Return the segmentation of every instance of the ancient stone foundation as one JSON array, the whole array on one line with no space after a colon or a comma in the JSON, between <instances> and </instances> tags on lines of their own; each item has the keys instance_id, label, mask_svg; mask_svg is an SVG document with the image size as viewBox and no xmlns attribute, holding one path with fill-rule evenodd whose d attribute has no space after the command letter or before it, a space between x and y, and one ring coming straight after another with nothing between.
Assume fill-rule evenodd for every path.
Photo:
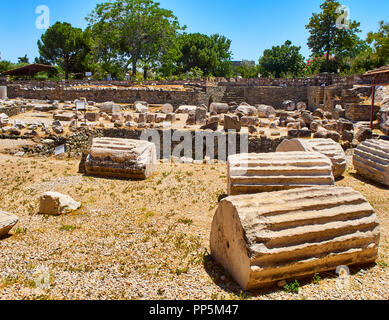
<instances>
[{"instance_id":1,"label":"ancient stone foundation","mask_svg":"<svg viewBox=\"0 0 389 320\"><path fill-rule=\"evenodd\" d=\"M300 151L313 152L311 151L319 152L327 157L331 160L334 177L337 178L343 175L347 167L346 156L340 144L335 142L331 139L317 139L309 140L295 139L290 140L284 140L277 149L277 152L285 152Z\"/></svg>"},{"instance_id":2,"label":"ancient stone foundation","mask_svg":"<svg viewBox=\"0 0 389 320\"><path fill-rule=\"evenodd\" d=\"M389 186L389 142L381 140L367 140L359 145L358 148L354 150L353 163L356 170L358 174L366 178L380 183Z\"/></svg>"},{"instance_id":3,"label":"ancient stone foundation","mask_svg":"<svg viewBox=\"0 0 389 320\"><path fill-rule=\"evenodd\" d=\"M270 285L278 281L298 278L335 269L339 266L369 263L375 261L378 253L379 235L379 225L375 212L368 202L357 192L349 188L318 186L318 187L259 194L228 197L221 202L213 220L210 243L212 257L226 269L244 290L249 290Z\"/></svg>"},{"instance_id":4,"label":"ancient stone foundation","mask_svg":"<svg viewBox=\"0 0 389 320\"><path fill-rule=\"evenodd\" d=\"M97 176L118 178L135 179L146 179L155 172L156 160L156 151L155 144L145 141L109 138L98 138L93 140L91 150L85 162L85 167L87 174Z\"/></svg>"},{"instance_id":5,"label":"ancient stone foundation","mask_svg":"<svg viewBox=\"0 0 389 320\"><path fill-rule=\"evenodd\" d=\"M249 194L260 192L264 192L284 190L296 188L301 188L318 185L334 185L334 178L332 172L332 165L330 159L319 153L315 152L278 152L280 153L258 154L239 154L228 157L228 191L229 195Z\"/></svg>"}]
</instances>

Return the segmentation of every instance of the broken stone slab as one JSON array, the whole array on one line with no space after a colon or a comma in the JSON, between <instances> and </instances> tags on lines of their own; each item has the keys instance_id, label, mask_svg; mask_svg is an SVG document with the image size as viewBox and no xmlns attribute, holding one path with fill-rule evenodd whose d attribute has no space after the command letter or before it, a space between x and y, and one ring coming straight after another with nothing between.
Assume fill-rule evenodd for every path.
<instances>
[{"instance_id":1,"label":"broken stone slab","mask_svg":"<svg viewBox=\"0 0 389 320\"><path fill-rule=\"evenodd\" d=\"M148 106L145 105L140 103L136 103L134 104L135 110L135 112L138 113L145 113L149 111L149 110Z\"/></svg>"},{"instance_id":2,"label":"broken stone slab","mask_svg":"<svg viewBox=\"0 0 389 320\"><path fill-rule=\"evenodd\" d=\"M270 118L271 116L275 116L276 112L274 108L272 106L264 105L258 105L256 106L258 113L258 117L261 118Z\"/></svg>"},{"instance_id":3,"label":"broken stone slab","mask_svg":"<svg viewBox=\"0 0 389 320\"><path fill-rule=\"evenodd\" d=\"M354 150L353 163L355 169L359 175L373 181L380 183L384 185L389 186L389 142L382 140L376 140L370 139L362 143Z\"/></svg>"},{"instance_id":4,"label":"broken stone slab","mask_svg":"<svg viewBox=\"0 0 389 320\"><path fill-rule=\"evenodd\" d=\"M225 131L234 130L238 132L240 132L242 127L242 124L238 116L236 116L224 115L224 129Z\"/></svg>"},{"instance_id":5,"label":"broken stone slab","mask_svg":"<svg viewBox=\"0 0 389 320\"><path fill-rule=\"evenodd\" d=\"M118 105L112 102L106 102L102 104L99 107L100 112L106 113L109 114L121 112L121 107Z\"/></svg>"},{"instance_id":6,"label":"broken stone slab","mask_svg":"<svg viewBox=\"0 0 389 320\"><path fill-rule=\"evenodd\" d=\"M192 111L196 112L197 106L181 105L183 106L181 106L177 109L176 113L188 113Z\"/></svg>"},{"instance_id":7,"label":"broken stone slab","mask_svg":"<svg viewBox=\"0 0 389 320\"><path fill-rule=\"evenodd\" d=\"M213 220L210 239L211 255L235 280L245 291L272 285L283 280L303 278L319 273L333 270L342 265L350 266L371 263L377 259L380 236L380 226L374 210L365 198L358 192L350 188L322 186L250 195L231 196L221 201Z\"/></svg>"},{"instance_id":8,"label":"broken stone slab","mask_svg":"<svg viewBox=\"0 0 389 320\"><path fill-rule=\"evenodd\" d=\"M69 196L56 192L45 192L40 198L40 205L39 212L40 214L55 215L60 215L69 213L78 209L81 207L81 203L76 201Z\"/></svg>"},{"instance_id":9,"label":"broken stone slab","mask_svg":"<svg viewBox=\"0 0 389 320\"><path fill-rule=\"evenodd\" d=\"M295 102L290 100L287 100L282 103L282 109L288 111L295 111L296 109L296 104Z\"/></svg>"},{"instance_id":10,"label":"broken stone slab","mask_svg":"<svg viewBox=\"0 0 389 320\"><path fill-rule=\"evenodd\" d=\"M229 108L228 104L224 103L212 103L210 106L210 112L215 112L217 114L227 114L229 112Z\"/></svg>"},{"instance_id":11,"label":"broken stone slab","mask_svg":"<svg viewBox=\"0 0 389 320\"><path fill-rule=\"evenodd\" d=\"M146 179L154 173L157 161L155 144L146 141L112 138L94 138L90 152L86 159L85 166L87 174L96 176L117 178L134 179Z\"/></svg>"},{"instance_id":12,"label":"broken stone slab","mask_svg":"<svg viewBox=\"0 0 389 320\"><path fill-rule=\"evenodd\" d=\"M347 165L346 156L344 151L340 144L335 142L331 139L293 139L291 140L284 140L278 147L276 151L279 152L290 152L297 151L314 152L318 152L322 154L330 159L332 163L332 169L334 177L338 178L343 175L346 169Z\"/></svg>"},{"instance_id":13,"label":"broken stone slab","mask_svg":"<svg viewBox=\"0 0 389 320\"><path fill-rule=\"evenodd\" d=\"M174 107L170 104L164 104L161 111L163 112L161 113L168 114L173 113L174 111Z\"/></svg>"},{"instance_id":14,"label":"broken stone slab","mask_svg":"<svg viewBox=\"0 0 389 320\"><path fill-rule=\"evenodd\" d=\"M6 212L0 210L0 238L6 236L9 232L18 222L18 218L16 215Z\"/></svg>"},{"instance_id":15,"label":"broken stone slab","mask_svg":"<svg viewBox=\"0 0 389 320\"><path fill-rule=\"evenodd\" d=\"M100 114L96 112L89 112L87 113L86 114L86 119L91 122L95 122L99 121L100 117Z\"/></svg>"},{"instance_id":16,"label":"broken stone slab","mask_svg":"<svg viewBox=\"0 0 389 320\"><path fill-rule=\"evenodd\" d=\"M63 121L68 121L68 122L73 120L75 118L75 114L73 113L58 113L53 116L54 120Z\"/></svg>"},{"instance_id":17,"label":"broken stone slab","mask_svg":"<svg viewBox=\"0 0 389 320\"><path fill-rule=\"evenodd\" d=\"M335 181L332 171L332 164L329 158L317 152L277 152L279 153L243 154L232 155L228 159L228 195L248 194L283 190L308 187L318 185L334 185Z\"/></svg>"}]
</instances>

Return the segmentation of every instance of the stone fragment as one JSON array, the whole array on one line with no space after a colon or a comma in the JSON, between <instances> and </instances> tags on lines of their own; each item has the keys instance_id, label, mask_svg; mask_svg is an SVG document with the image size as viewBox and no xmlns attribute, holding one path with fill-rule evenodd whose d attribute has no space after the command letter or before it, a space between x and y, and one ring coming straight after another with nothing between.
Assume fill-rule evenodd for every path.
<instances>
[{"instance_id":1,"label":"stone fragment","mask_svg":"<svg viewBox=\"0 0 389 320\"><path fill-rule=\"evenodd\" d=\"M234 130L238 132L241 130L242 126L241 122L237 116L234 116L224 115L224 130L226 131L230 130Z\"/></svg>"},{"instance_id":2,"label":"stone fragment","mask_svg":"<svg viewBox=\"0 0 389 320\"><path fill-rule=\"evenodd\" d=\"M210 112L215 112L217 114L227 114L229 112L229 108L228 104L224 103L212 103L210 106Z\"/></svg>"},{"instance_id":3,"label":"stone fragment","mask_svg":"<svg viewBox=\"0 0 389 320\"><path fill-rule=\"evenodd\" d=\"M255 117L247 116L245 116L240 119L242 127L257 126L259 123L259 118Z\"/></svg>"},{"instance_id":4,"label":"stone fragment","mask_svg":"<svg viewBox=\"0 0 389 320\"><path fill-rule=\"evenodd\" d=\"M85 163L86 171L89 175L93 175L105 177L110 177L132 179L146 179L154 173L156 162L156 149L155 144L145 141L111 138L94 138L92 145L91 150Z\"/></svg>"},{"instance_id":5,"label":"stone fragment","mask_svg":"<svg viewBox=\"0 0 389 320\"><path fill-rule=\"evenodd\" d=\"M86 115L86 119L91 122L95 122L99 121L100 117L100 114L96 112L87 112Z\"/></svg>"},{"instance_id":6,"label":"stone fragment","mask_svg":"<svg viewBox=\"0 0 389 320\"><path fill-rule=\"evenodd\" d=\"M140 103L136 103L134 104L135 110L135 112L138 113L144 113L148 112L148 106L145 105Z\"/></svg>"},{"instance_id":7,"label":"stone fragment","mask_svg":"<svg viewBox=\"0 0 389 320\"><path fill-rule=\"evenodd\" d=\"M307 110L307 104L304 102L298 102L297 105L297 110L299 111L303 111Z\"/></svg>"},{"instance_id":8,"label":"stone fragment","mask_svg":"<svg viewBox=\"0 0 389 320\"><path fill-rule=\"evenodd\" d=\"M100 112L103 112L109 114L121 112L121 107L118 105L112 102L105 102L99 106Z\"/></svg>"},{"instance_id":9,"label":"stone fragment","mask_svg":"<svg viewBox=\"0 0 389 320\"><path fill-rule=\"evenodd\" d=\"M69 196L56 192L45 192L40 198L40 205L39 212L40 214L55 215L60 215L69 213L78 209L81 207L81 203L77 202Z\"/></svg>"},{"instance_id":10,"label":"stone fragment","mask_svg":"<svg viewBox=\"0 0 389 320\"><path fill-rule=\"evenodd\" d=\"M370 128L360 127L357 131L355 135L355 139L359 142L362 142L366 140L372 139L373 135L373 133L371 129Z\"/></svg>"},{"instance_id":11,"label":"stone fragment","mask_svg":"<svg viewBox=\"0 0 389 320\"><path fill-rule=\"evenodd\" d=\"M282 105L282 109L288 111L294 111L296 110L296 106L295 102L290 100L285 100L287 101L284 101Z\"/></svg>"},{"instance_id":12,"label":"stone fragment","mask_svg":"<svg viewBox=\"0 0 389 320\"><path fill-rule=\"evenodd\" d=\"M177 109L176 113L190 113L188 112L193 111L195 112L197 108L197 106L181 105L183 106L181 106Z\"/></svg>"},{"instance_id":13,"label":"stone fragment","mask_svg":"<svg viewBox=\"0 0 389 320\"><path fill-rule=\"evenodd\" d=\"M332 171L332 164L329 158L317 152L278 152L280 153L257 154L239 154L228 157L228 194L233 195L262 192L276 191L296 188L300 188L317 185L334 185L335 181Z\"/></svg>"},{"instance_id":14,"label":"stone fragment","mask_svg":"<svg viewBox=\"0 0 389 320\"><path fill-rule=\"evenodd\" d=\"M380 226L373 208L360 193L350 188L325 186L316 186L302 189L228 197L221 201L212 222L210 241L211 255L235 280L245 291L273 285L282 280L310 277L314 274L334 270L341 265L349 266L372 263L378 258L378 250L380 235Z\"/></svg>"},{"instance_id":15,"label":"stone fragment","mask_svg":"<svg viewBox=\"0 0 389 320\"><path fill-rule=\"evenodd\" d=\"M279 152L294 152L298 151L313 152L318 152L322 154L330 159L332 163L332 168L333 174L335 178L342 176L346 169L347 165L346 156L343 149L340 144L335 142L331 139L293 139L291 140L284 140L278 147L276 151Z\"/></svg>"},{"instance_id":16,"label":"stone fragment","mask_svg":"<svg viewBox=\"0 0 389 320\"><path fill-rule=\"evenodd\" d=\"M195 112L195 120L196 124L201 125L205 124L207 119L207 108L203 107L198 107Z\"/></svg>"},{"instance_id":17,"label":"stone fragment","mask_svg":"<svg viewBox=\"0 0 389 320\"><path fill-rule=\"evenodd\" d=\"M370 139L360 144L354 151L353 161L354 167L359 175L376 182L378 182L384 185L389 186L389 142L382 140L376 140Z\"/></svg>"},{"instance_id":18,"label":"stone fragment","mask_svg":"<svg viewBox=\"0 0 389 320\"><path fill-rule=\"evenodd\" d=\"M275 116L276 112L274 108L272 106L264 105L257 105L258 117L261 118L270 118L271 116Z\"/></svg>"},{"instance_id":19,"label":"stone fragment","mask_svg":"<svg viewBox=\"0 0 389 320\"><path fill-rule=\"evenodd\" d=\"M11 229L18 223L18 218L16 215L6 212L0 210L0 239L8 234Z\"/></svg>"},{"instance_id":20,"label":"stone fragment","mask_svg":"<svg viewBox=\"0 0 389 320\"><path fill-rule=\"evenodd\" d=\"M218 130L218 124L219 126L218 122L211 122L199 128L202 130L210 130L214 131L214 132Z\"/></svg>"},{"instance_id":21,"label":"stone fragment","mask_svg":"<svg viewBox=\"0 0 389 320\"><path fill-rule=\"evenodd\" d=\"M166 114L173 113L174 111L174 107L170 104L164 104L161 111L162 111L162 113Z\"/></svg>"},{"instance_id":22,"label":"stone fragment","mask_svg":"<svg viewBox=\"0 0 389 320\"><path fill-rule=\"evenodd\" d=\"M188 115L188 118L186 122L187 125L195 125L196 123L196 112L194 111L190 111Z\"/></svg>"}]
</instances>

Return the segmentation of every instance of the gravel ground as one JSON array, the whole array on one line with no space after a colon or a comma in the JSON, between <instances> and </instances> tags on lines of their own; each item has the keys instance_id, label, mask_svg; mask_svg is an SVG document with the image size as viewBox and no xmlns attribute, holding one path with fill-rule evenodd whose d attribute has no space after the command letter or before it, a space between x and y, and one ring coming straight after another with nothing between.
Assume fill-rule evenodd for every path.
<instances>
[{"instance_id":1,"label":"gravel ground","mask_svg":"<svg viewBox=\"0 0 389 320\"><path fill-rule=\"evenodd\" d=\"M254 292L243 292L209 256L209 239L211 223L217 204L218 197L227 192L226 164L202 165L162 164L155 175L146 181L136 182L85 177L77 173L78 161L37 158L19 158L0 154L1 173L0 209L19 215L20 221L7 238L0 240L0 299L275 299L288 300L311 299L317 300L336 299L389 299L389 248L388 244L389 214L389 189L356 177L351 166L343 179L336 183L341 186L350 186L362 193L376 209L381 225L380 255L376 265L364 266L351 269L352 275L346 279L338 279L332 271L299 282L298 294L276 287ZM69 215L54 217L38 215L39 195L46 191L58 191L69 195L83 204L79 210Z\"/></svg>"}]
</instances>

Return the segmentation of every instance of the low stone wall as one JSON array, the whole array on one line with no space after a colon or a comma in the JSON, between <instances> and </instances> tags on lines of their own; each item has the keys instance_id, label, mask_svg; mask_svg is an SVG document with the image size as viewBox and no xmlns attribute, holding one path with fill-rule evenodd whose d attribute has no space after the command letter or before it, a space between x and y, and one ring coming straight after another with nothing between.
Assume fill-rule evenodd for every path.
<instances>
[{"instance_id":1,"label":"low stone wall","mask_svg":"<svg viewBox=\"0 0 389 320\"><path fill-rule=\"evenodd\" d=\"M302 101L306 103L308 102L308 87L303 86L299 87L277 87L263 86L261 87L252 87L244 89L244 94L246 101L250 104L264 104L273 106L277 109L281 108L284 101L289 100L295 101L296 103Z\"/></svg>"},{"instance_id":2,"label":"low stone wall","mask_svg":"<svg viewBox=\"0 0 389 320\"><path fill-rule=\"evenodd\" d=\"M244 152L255 153L262 153L275 152L278 146L286 137L282 137L273 139L265 137L244 135L239 133L235 134L231 134L220 132L203 131L199 141L198 131L172 130L153 130L123 129L112 128L108 129L99 129L91 130L83 128L77 132L70 136L66 137L53 135L45 137L45 143L41 143L31 146L24 146L22 151L30 155L43 155L48 156L53 155L56 147L65 145L65 153L70 156L79 155L87 152L90 147L94 137L106 137L130 139L141 139L156 143L157 149L157 153L161 159L165 159L169 158L173 155L173 151L180 151L178 156L185 157L190 157L194 159L201 160L207 156L211 156L213 151L214 158L225 161L228 154L232 154ZM31 139L31 136L18 136L0 135L0 139ZM183 141L190 142L190 146L189 150L181 149L180 146ZM248 142L248 146L241 148L240 144L241 140ZM226 149L219 149L219 147L224 141ZM219 154L219 150L223 151L223 154ZM196 149L196 144L201 147ZM231 146L235 145L236 149Z\"/></svg>"},{"instance_id":3,"label":"low stone wall","mask_svg":"<svg viewBox=\"0 0 389 320\"><path fill-rule=\"evenodd\" d=\"M0 107L0 114L4 113L5 114L10 117L15 116L19 114L33 110L34 106L30 105L28 106L18 106L4 107Z\"/></svg>"},{"instance_id":4,"label":"low stone wall","mask_svg":"<svg viewBox=\"0 0 389 320\"><path fill-rule=\"evenodd\" d=\"M356 103L350 103L344 105L345 113L345 118L352 121L370 121L371 117L371 106L369 105L363 105ZM374 105L373 120L377 120L377 115L380 110L380 107Z\"/></svg>"}]
</instances>

